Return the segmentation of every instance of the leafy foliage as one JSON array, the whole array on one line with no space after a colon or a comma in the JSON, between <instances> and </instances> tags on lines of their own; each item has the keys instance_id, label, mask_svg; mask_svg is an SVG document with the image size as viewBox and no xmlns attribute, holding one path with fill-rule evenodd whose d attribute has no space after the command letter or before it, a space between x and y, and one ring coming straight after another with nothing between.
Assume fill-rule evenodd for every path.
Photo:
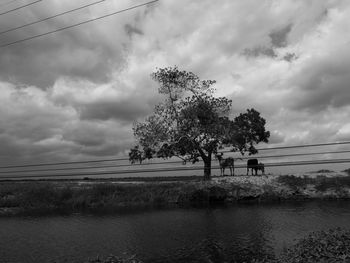
<instances>
[{"instance_id":1,"label":"leafy foliage","mask_svg":"<svg viewBox=\"0 0 350 263\"><path fill-rule=\"evenodd\" d=\"M350 168L346 169L342 172L348 173L346 174L350 175Z\"/></svg>"},{"instance_id":2,"label":"leafy foliage","mask_svg":"<svg viewBox=\"0 0 350 263\"><path fill-rule=\"evenodd\" d=\"M313 232L307 237L302 239L294 246L286 251L279 261L288 263L291 262L301 262L299 263L308 262L322 262L326 263L341 262L350 262L350 231L344 231L339 228L326 231Z\"/></svg>"},{"instance_id":3,"label":"leafy foliage","mask_svg":"<svg viewBox=\"0 0 350 263\"><path fill-rule=\"evenodd\" d=\"M137 258L136 257L135 255L131 256L119 257L112 255L111 255L104 259L99 258L99 257L95 259L91 259L86 263L142 263L142 261Z\"/></svg>"},{"instance_id":4,"label":"leafy foliage","mask_svg":"<svg viewBox=\"0 0 350 263\"><path fill-rule=\"evenodd\" d=\"M218 149L228 146L232 147L232 151L239 151L243 154L246 150L251 154L257 153L254 145L260 142L267 142L270 134L265 128L265 121L256 110L250 109L238 116L233 121L228 118L231 107L232 101L224 97L213 97L215 80L201 80L191 72L181 71L176 67L160 69L151 74L152 78L160 84L159 93L165 95L165 100L156 106L152 115L146 118L145 122L135 122L133 130L139 144L130 150L129 157L132 163L155 157L160 158L168 158L176 156L182 159L184 163L189 162L195 163L201 158L204 162L204 170L208 180L210 176L211 156L217 153Z\"/></svg>"},{"instance_id":5,"label":"leafy foliage","mask_svg":"<svg viewBox=\"0 0 350 263\"><path fill-rule=\"evenodd\" d=\"M336 189L340 193L342 188L350 187L350 176L337 176L327 177L323 175L315 177L310 177L306 176L300 177L292 175L285 175L277 177L277 182L278 182L287 186L296 191L299 188L304 188L308 185L314 185L316 190L323 192L329 189Z\"/></svg>"}]
</instances>

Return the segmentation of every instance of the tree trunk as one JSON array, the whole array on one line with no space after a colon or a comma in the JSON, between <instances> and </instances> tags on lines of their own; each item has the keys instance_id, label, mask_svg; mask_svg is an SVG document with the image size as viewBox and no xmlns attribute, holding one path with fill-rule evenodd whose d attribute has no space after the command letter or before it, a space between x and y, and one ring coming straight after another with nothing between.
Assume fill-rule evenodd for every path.
<instances>
[{"instance_id":1,"label":"tree trunk","mask_svg":"<svg viewBox=\"0 0 350 263\"><path fill-rule=\"evenodd\" d=\"M210 180L211 178L211 158L209 155L209 158L207 158L203 159L204 163L204 180Z\"/></svg>"}]
</instances>

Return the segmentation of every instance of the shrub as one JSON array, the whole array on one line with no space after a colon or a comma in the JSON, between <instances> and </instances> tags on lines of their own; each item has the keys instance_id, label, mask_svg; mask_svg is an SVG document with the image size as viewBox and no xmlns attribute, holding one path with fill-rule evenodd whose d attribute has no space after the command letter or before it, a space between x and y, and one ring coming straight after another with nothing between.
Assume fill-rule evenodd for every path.
<instances>
[{"instance_id":1,"label":"shrub","mask_svg":"<svg viewBox=\"0 0 350 263\"><path fill-rule=\"evenodd\" d=\"M308 177L299 177L292 175L284 175L278 177L277 182L281 183L295 190L300 187L306 187L306 185L312 183L313 179Z\"/></svg>"},{"instance_id":2,"label":"shrub","mask_svg":"<svg viewBox=\"0 0 350 263\"><path fill-rule=\"evenodd\" d=\"M22 206L37 207L41 207L46 205L49 204L57 203L57 192L52 185L48 184L39 184L37 185L32 185L31 187L25 188L22 190L22 194L19 195L20 199L20 202L24 205Z\"/></svg>"},{"instance_id":3,"label":"shrub","mask_svg":"<svg viewBox=\"0 0 350 263\"><path fill-rule=\"evenodd\" d=\"M288 250L280 257L279 262L291 263L298 262L302 263L307 262L323 262L327 263L340 262L350 262L350 231L345 231L338 228L325 231L314 232L310 234L305 238L301 239L298 243Z\"/></svg>"},{"instance_id":4,"label":"shrub","mask_svg":"<svg viewBox=\"0 0 350 263\"><path fill-rule=\"evenodd\" d=\"M350 176L338 176L328 177L321 175L323 176L317 176L316 178L306 177L307 176L301 177L297 177L293 175L286 175L284 176L280 176L277 180L277 182L281 183L289 187L294 190L296 190L299 188L303 188L310 184L314 185L316 190L321 191L325 191L328 189L333 188L339 191L342 187L350 187Z\"/></svg>"},{"instance_id":5,"label":"shrub","mask_svg":"<svg viewBox=\"0 0 350 263\"><path fill-rule=\"evenodd\" d=\"M348 173L346 174L350 175L350 168L347 169L342 172Z\"/></svg>"},{"instance_id":6,"label":"shrub","mask_svg":"<svg viewBox=\"0 0 350 263\"><path fill-rule=\"evenodd\" d=\"M323 169L316 171L316 173L334 173L334 171L326 169Z\"/></svg>"},{"instance_id":7,"label":"shrub","mask_svg":"<svg viewBox=\"0 0 350 263\"><path fill-rule=\"evenodd\" d=\"M95 259L91 259L87 262L85 263L141 263L143 262L135 257L137 256L125 257L119 257L112 255L104 259L97 258Z\"/></svg>"},{"instance_id":8,"label":"shrub","mask_svg":"<svg viewBox=\"0 0 350 263\"><path fill-rule=\"evenodd\" d=\"M334 177L318 177L316 183L315 181L315 186L316 190L320 191L324 191L331 188L334 188L339 191L341 187L350 187L350 176L338 176Z\"/></svg>"}]
</instances>

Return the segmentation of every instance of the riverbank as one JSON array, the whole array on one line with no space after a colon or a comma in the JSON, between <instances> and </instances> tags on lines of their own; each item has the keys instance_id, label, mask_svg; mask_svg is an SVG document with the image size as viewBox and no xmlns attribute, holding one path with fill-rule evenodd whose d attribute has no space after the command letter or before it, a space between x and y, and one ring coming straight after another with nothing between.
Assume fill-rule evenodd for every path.
<instances>
[{"instance_id":1,"label":"riverbank","mask_svg":"<svg viewBox=\"0 0 350 263\"><path fill-rule=\"evenodd\" d=\"M96 180L52 181L8 181L0 183L0 215L13 215L29 213L38 211L44 213L63 211L74 212L102 210L117 211L124 209L140 207L169 206L181 206L217 203L258 202L318 199L350 199L350 176L346 173L323 172L295 175L240 176L230 177L215 177L209 182L199 180L195 178L186 181L170 180L145 181L123 182L110 180L100 181Z\"/></svg>"}]
</instances>

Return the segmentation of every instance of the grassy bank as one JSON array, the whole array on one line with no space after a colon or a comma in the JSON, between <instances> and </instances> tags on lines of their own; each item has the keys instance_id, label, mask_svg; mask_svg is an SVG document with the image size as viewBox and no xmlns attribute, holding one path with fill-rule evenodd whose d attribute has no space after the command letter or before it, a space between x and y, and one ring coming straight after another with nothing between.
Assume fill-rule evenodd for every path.
<instances>
[{"instance_id":1,"label":"grassy bank","mask_svg":"<svg viewBox=\"0 0 350 263\"><path fill-rule=\"evenodd\" d=\"M106 209L115 211L120 209L133 207L148 206L185 205L204 203L219 202L230 203L248 201L293 200L306 199L329 199L350 198L350 176L342 174L324 175L316 175L309 176L296 176L292 175L276 176L244 176L215 178L210 182L194 180L184 181L159 181L153 181L133 183L129 182L97 181L20 181L9 181L0 183L0 214L5 215L36 211L57 211L62 210L75 212L77 211Z\"/></svg>"},{"instance_id":2,"label":"grassy bank","mask_svg":"<svg viewBox=\"0 0 350 263\"><path fill-rule=\"evenodd\" d=\"M90 185L67 182L62 182L58 183L52 182L26 182L22 183L18 182L11 183L7 182L0 185L0 206L5 214L8 211L19 212L39 210L64 210L79 211L89 209L103 209L101 208L116 209L126 207L168 204L177 202L176 197L187 191L191 191L192 186L185 183L166 183L118 184L108 182L89 184Z\"/></svg>"}]
</instances>

